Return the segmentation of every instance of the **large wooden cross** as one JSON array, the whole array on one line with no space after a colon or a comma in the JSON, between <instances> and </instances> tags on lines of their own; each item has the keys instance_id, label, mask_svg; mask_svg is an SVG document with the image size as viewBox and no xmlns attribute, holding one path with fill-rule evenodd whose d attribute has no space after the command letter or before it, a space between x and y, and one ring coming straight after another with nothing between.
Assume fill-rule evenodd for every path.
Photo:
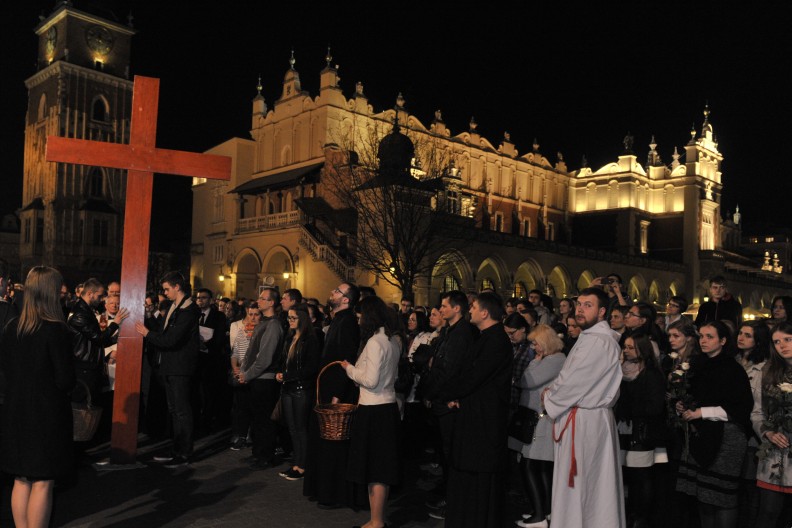
<instances>
[{"instance_id":1,"label":"large wooden cross","mask_svg":"<svg viewBox=\"0 0 792 528\"><path fill-rule=\"evenodd\" d=\"M129 308L130 317L121 328L118 340L117 363L111 444L111 464L130 464L135 462L137 438L143 339L134 329L134 322L143 322L149 249L150 221L154 172L214 179L230 179L231 159L227 157L161 149L155 147L158 104L159 79L135 76L134 81L129 144L122 144L49 136L47 140L47 161L121 169L128 170L123 241L121 282L123 286L121 304ZM183 213L183 204L173 203L174 212Z\"/></svg>"}]
</instances>

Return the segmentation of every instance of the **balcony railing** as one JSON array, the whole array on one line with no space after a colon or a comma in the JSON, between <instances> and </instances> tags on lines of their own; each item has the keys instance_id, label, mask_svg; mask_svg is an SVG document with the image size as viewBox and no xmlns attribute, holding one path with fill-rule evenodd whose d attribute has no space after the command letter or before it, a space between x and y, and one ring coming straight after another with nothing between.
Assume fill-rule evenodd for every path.
<instances>
[{"instance_id":1,"label":"balcony railing","mask_svg":"<svg viewBox=\"0 0 792 528\"><path fill-rule=\"evenodd\" d=\"M307 229L303 226L299 243L313 256L314 260L320 260L326 263L329 268L344 281L348 281L354 279L354 266L349 265L343 258L338 255L334 249L327 245L322 243Z\"/></svg>"},{"instance_id":2,"label":"balcony railing","mask_svg":"<svg viewBox=\"0 0 792 528\"><path fill-rule=\"evenodd\" d=\"M301 216L300 211L290 211L288 212L280 213L248 218L239 219L237 222L237 233L266 231L296 226L301 223Z\"/></svg>"}]
</instances>

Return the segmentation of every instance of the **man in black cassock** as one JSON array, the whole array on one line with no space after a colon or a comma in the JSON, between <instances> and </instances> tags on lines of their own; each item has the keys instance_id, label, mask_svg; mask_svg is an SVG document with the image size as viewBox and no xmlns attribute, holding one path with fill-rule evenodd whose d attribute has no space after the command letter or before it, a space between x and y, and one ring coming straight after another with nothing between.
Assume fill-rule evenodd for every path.
<instances>
[{"instance_id":1,"label":"man in black cassock","mask_svg":"<svg viewBox=\"0 0 792 528\"><path fill-rule=\"evenodd\" d=\"M512 361L513 357L511 344L501 322L504 312L500 298L495 293L481 293L472 303L470 309L470 321L481 333L471 347L471 361L440 396L448 402L448 407L458 409L453 433L452 456L447 495L446 525L458 528L493 528L503 526L501 517L507 448L507 415L510 396Z\"/></svg>"}]
</instances>

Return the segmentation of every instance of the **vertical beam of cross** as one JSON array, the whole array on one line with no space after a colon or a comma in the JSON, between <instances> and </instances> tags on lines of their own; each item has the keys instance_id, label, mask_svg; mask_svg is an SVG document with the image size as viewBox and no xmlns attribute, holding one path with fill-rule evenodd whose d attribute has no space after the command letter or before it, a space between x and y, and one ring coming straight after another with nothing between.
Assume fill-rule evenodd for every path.
<instances>
[{"instance_id":1,"label":"vertical beam of cross","mask_svg":"<svg viewBox=\"0 0 792 528\"><path fill-rule=\"evenodd\" d=\"M158 107L159 79L135 76L129 145L48 136L46 160L128 170L124 225L121 282L122 286L121 303L130 310L129 320L121 326L118 342L111 447L111 462L115 464L130 464L135 462L139 413L143 339L134 329L135 322L143 322L148 262L153 172L226 180L230 178L231 159L227 157L159 149L155 148Z\"/></svg>"}]
</instances>

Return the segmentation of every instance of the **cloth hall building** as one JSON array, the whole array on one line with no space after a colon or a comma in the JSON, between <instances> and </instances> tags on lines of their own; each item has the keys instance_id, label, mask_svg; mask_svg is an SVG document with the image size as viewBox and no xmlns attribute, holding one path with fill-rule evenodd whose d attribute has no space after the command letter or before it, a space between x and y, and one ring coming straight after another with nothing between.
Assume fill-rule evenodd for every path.
<instances>
[{"instance_id":1,"label":"cloth hall building","mask_svg":"<svg viewBox=\"0 0 792 528\"><path fill-rule=\"evenodd\" d=\"M304 295L324 300L337 283L347 280L374 287L384 300L398 302L403 292L356 262L351 246L368 242L355 218L357 213L341 206L329 181L337 179L339 158L346 162L390 134L406 135L416 146L410 173L420 181L437 155L451 161L437 179L432 204L465 221L468 228L434 261L430 272L416 279L411 294L419 304L435 303L441 291L458 288L468 292L491 286L504 297L525 295L530 289L541 289L557 299L574 295L596 277L615 272L623 277L631 298L663 304L673 294L683 294L693 303L702 302L707 290L707 278L717 273L727 277L731 292L747 306L760 310L769 306L773 296L792 292L792 280L786 269L762 270L762 260L740 254L740 214L724 219L720 206L722 183L720 168L722 159L707 109L700 129L690 131L690 140L681 152L675 150L670 164L662 163L653 140L645 161L634 153L631 137L624 138L624 151L614 153L613 162L597 169L586 167L571 171L559 154L552 162L536 145L523 155L507 134L497 143L479 135L472 119L468 131L449 131L438 110L430 124L409 113L400 95L393 109L375 110L369 102L360 83L349 97L340 90L338 73L329 60L321 73L319 95L303 92L293 58L285 74L280 96L269 108L260 90L253 101L250 139L232 138L206 152L232 157L232 176L229 182L194 180L191 280L225 296L254 298L260 285L300 289Z\"/></svg>"}]
</instances>

